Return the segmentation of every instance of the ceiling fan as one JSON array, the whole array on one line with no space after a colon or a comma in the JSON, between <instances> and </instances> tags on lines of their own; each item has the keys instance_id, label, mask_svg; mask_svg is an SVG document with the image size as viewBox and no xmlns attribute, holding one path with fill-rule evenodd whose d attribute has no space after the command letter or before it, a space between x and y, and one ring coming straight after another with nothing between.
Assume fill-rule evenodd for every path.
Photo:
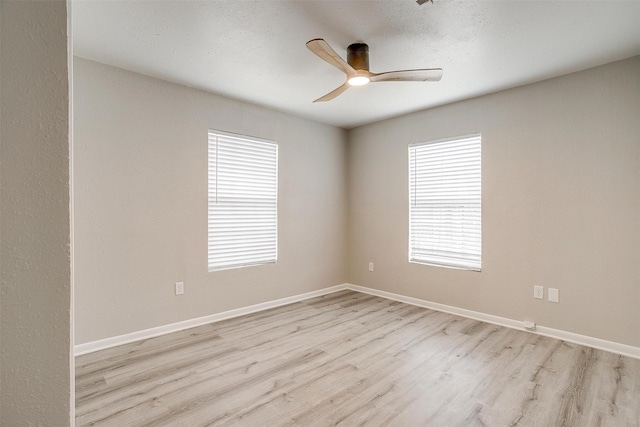
<instances>
[{"instance_id":1,"label":"ceiling fan","mask_svg":"<svg viewBox=\"0 0 640 427\"><path fill-rule=\"evenodd\" d=\"M441 68L402 70L379 73L373 73L369 71L369 49L367 44L363 43L354 43L347 47L347 61L345 61L335 52L325 40L321 39L314 39L307 42L306 45L312 52L322 59L345 73L346 77L345 83L332 91L312 102L322 102L331 100L344 92L351 86L361 86L371 82L396 81L439 81L442 77L443 72Z\"/></svg>"}]
</instances>

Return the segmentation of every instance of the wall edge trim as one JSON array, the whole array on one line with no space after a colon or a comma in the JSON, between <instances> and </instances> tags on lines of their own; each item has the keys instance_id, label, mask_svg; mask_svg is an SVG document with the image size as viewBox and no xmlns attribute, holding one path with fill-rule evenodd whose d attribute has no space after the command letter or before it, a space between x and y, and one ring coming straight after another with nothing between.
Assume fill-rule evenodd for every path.
<instances>
[{"instance_id":1,"label":"wall edge trim","mask_svg":"<svg viewBox=\"0 0 640 427\"><path fill-rule=\"evenodd\" d=\"M74 346L74 351L75 357L125 344L155 337L203 325L229 319L270 309L339 291L348 289L347 283L333 286L305 293L235 309L178 322L112 337L80 344Z\"/></svg>"},{"instance_id":2,"label":"wall edge trim","mask_svg":"<svg viewBox=\"0 0 640 427\"><path fill-rule=\"evenodd\" d=\"M390 292L348 283L341 284L305 293L214 314L122 335L76 345L73 350L76 357L101 350L190 328L246 315L270 309L343 290L351 290L438 311L460 316L480 321L557 339L633 358L640 359L640 347L615 342L539 325L534 332L524 328L523 322L512 319L420 299Z\"/></svg>"},{"instance_id":3,"label":"wall edge trim","mask_svg":"<svg viewBox=\"0 0 640 427\"><path fill-rule=\"evenodd\" d=\"M493 324L523 331L593 348L637 359L640 359L640 347L638 347L566 331L539 325L537 325L535 331L525 329L522 321L502 317L489 314L415 298L380 290L352 284L346 284L347 289L372 295L413 305L431 309Z\"/></svg>"}]
</instances>

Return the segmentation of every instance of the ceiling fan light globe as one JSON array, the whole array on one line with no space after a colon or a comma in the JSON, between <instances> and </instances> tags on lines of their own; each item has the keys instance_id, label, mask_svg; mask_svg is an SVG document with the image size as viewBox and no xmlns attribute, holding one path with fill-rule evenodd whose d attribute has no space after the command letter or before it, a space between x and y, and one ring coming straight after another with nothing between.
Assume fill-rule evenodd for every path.
<instances>
[{"instance_id":1,"label":"ceiling fan light globe","mask_svg":"<svg viewBox=\"0 0 640 427\"><path fill-rule=\"evenodd\" d=\"M369 77L363 76L355 76L348 79L348 81L349 85L354 86L360 86L365 85L370 82L370 81Z\"/></svg>"}]
</instances>

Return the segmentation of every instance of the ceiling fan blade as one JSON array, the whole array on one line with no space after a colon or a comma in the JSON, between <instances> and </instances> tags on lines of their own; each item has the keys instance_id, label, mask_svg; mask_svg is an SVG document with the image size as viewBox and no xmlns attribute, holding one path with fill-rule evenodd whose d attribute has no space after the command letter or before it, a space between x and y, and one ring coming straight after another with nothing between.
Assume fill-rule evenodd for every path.
<instances>
[{"instance_id":1,"label":"ceiling fan blade","mask_svg":"<svg viewBox=\"0 0 640 427\"><path fill-rule=\"evenodd\" d=\"M331 100L335 98L342 93L347 90L350 86L346 81L345 83L332 91L321 97L313 101L314 103L319 102L323 102Z\"/></svg>"},{"instance_id":2,"label":"ceiling fan blade","mask_svg":"<svg viewBox=\"0 0 640 427\"><path fill-rule=\"evenodd\" d=\"M313 39L306 43L306 47L319 57L348 75L355 73L354 69L334 51L326 41L322 39Z\"/></svg>"},{"instance_id":3,"label":"ceiling fan blade","mask_svg":"<svg viewBox=\"0 0 640 427\"><path fill-rule=\"evenodd\" d=\"M388 81L438 81L442 78L443 72L441 68L435 68L431 69L423 69L405 70L395 71L373 74L370 78L371 82Z\"/></svg>"}]
</instances>

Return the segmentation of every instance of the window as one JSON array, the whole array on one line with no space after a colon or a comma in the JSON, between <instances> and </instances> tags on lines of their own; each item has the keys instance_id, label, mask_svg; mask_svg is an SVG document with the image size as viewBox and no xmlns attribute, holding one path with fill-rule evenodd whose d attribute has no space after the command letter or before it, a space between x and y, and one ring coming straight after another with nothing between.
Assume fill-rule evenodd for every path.
<instances>
[{"instance_id":1,"label":"window","mask_svg":"<svg viewBox=\"0 0 640 427\"><path fill-rule=\"evenodd\" d=\"M208 136L208 267L211 271L277 262L277 193L278 145L274 142L233 134L210 130Z\"/></svg>"},{"instance_id":2,"label":"window","mask_svg":"<svg viewBox=\"0 0 640 427\"><path fill-rule=\"evenodd\" d=\"M481 135L473 135L466 137L409 145L409 262L481 271Z\"/></svg>"}]
</instances>

